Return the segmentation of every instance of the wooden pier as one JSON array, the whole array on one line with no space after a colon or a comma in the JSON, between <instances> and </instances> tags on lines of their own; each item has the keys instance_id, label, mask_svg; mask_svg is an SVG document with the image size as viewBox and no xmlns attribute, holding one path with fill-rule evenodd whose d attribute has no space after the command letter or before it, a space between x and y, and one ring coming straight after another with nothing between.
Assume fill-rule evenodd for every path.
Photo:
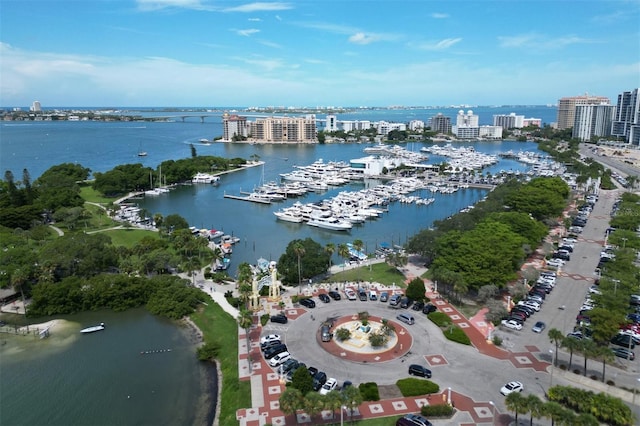
<instances>
[{"instance_id":1,"label":"wooden pier","mask_svg":"<svg viewBox=\"0 0 640 426\"><path fill-rule=\"evenodd\" d=\"M271 204L271 201L269 200L251 197L249 196L239 196L231 195L224 193L224 198L232 199L237 200L246 201L263 204Z\"/></svg>"}]
</instances>

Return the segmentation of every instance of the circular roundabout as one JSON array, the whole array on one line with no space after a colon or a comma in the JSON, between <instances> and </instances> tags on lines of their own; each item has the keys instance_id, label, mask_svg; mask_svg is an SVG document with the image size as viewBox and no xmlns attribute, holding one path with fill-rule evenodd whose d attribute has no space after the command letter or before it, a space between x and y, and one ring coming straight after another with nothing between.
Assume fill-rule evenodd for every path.
<instances>
[{"instance_id":1,"label":"circular roundabout","mask_svg":"<svg viewBox=\"0 0 640 426\"><path fill-rule=\"evenodd\" d=\"M413 343L413 338L406 328L398 322L371 315L363 322L358 315L346 315L334 318L331 329L332 337L330 341L322 341L322 326L318 328L317 337L318 344L328 353L343 360L364 363L373 363L389 361L401 357L409 352ZM342 339L337 337L343 329L348 331L348 338ZM372 341L378 338L377 344L373 345Z\"/></svg>"}]
</instances>

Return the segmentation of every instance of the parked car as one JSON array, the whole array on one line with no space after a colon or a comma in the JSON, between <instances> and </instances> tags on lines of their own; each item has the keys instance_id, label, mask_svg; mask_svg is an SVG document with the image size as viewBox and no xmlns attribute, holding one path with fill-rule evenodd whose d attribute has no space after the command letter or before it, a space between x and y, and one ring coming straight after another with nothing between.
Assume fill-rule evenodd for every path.
<instances>
[{"instance_id":1,"label":"parked car","mask_svg":"<svg viewBox=\"0 0 640 426\"><path fill-rule=\"evenodd\" d=\"M358 296L360 301L367 301L368 299L367 294L363 289L359 289L358 292Z\"/></svg>"},{"instance_id":2,"label":"parked car","mask_svg":"<svg viewBox=\"0 0 640 426\"><path fill-rule=\"evenodd\" d=\"M321 395L325 395L334 390L337 388L337 380L334 378L329 378L324 384L321 388L319 392Z\"/></svg>"},{"instance_id":3,"label":"parked car","mask_svg":"<svg viewBox=\"0 0 640 426\"><path fill-rule=\"evenodd\" d=\"M323 293L318 296L319 300L323 302L324 303L329 303L331 299L330 298L327 294L326 294Z\"/></svg>"},{"instance_id":4,"label":"parked car","mask_svg":"<svg viewBox=\"0 0 640 426\"><path fill-rule=\"evenodd\" d=\"M635 358L635 353L630 350L626 348L622 347L614 347L616 348L611 348L612 351L615 356L626 359L630 360L634 360Z\"/></svg>"},{"instance_id":5,"label":"parked car","mask_svg":"<svg viewBox=\"0 0 640 426\"><path fill-rule=\"evenodd\" d=\"M341 295L336 291L329 291L328 295L336 301L341 300Z\"/></svg>"},{"instance_id":6,"label":"parked car","mask_svg":"<svg viewBox=\"0 0 640 426\"><path fill-rule=\"evenodd\" d=\"M420 301L418 301L413 304L412 309L416 311L420 311L422 310L424 306L424 302Z\"/></svg>"},{"instance_id":7,"label":"parked car","mask_svg":"<svg viewBox=\"0 0 640 426\"><path fill-rule=\"evenodd\" d=\"M287 347L285 344L282 344L271 347L264 351L264 358L268 360L272 358L278 354L287 351Z\"/></svg>"},{"instance_id":8,"label":"parked car","mask_svg":"<svg viewBox=\"0 0 640 426\"><path fill-rule=\"evenodd\" d=\"M261 345L263 345L269 342L275 341L279 341L281 340L281 336L277 334L268 334L270 335L262 336L260 340Z\"/></svg>"},{"instance_id":9,"label":"parked car","mask_svg":"<svg viewBox=\"0 0 640 426\"><path fill-rule=\"evenodd\" d=\"M264 352L270 348L276 346L280 345L283 343L279 340L274 340L276 341L271 341L261 345L261 350Z\"/></svg>"},{"instance_id":10,"label":"parked car","mask_svg":"<svg viewBox=\"0 0 640 426\"><path fill-rule=\"evenodd\" d=\"M522 383L517 381L513 381L506 384L501 388L500 393L505 396L511 393L517 392L521 392L525 389L524 388Z\"/></svg>"},{"instance_id":11,"label":"parked car","mask_svg":"<svg viewBox=\"0 0 640 426\"><path fill-rule=\"evenodd\" d=\"M508 319L510 320L503 320L501 323L504 327L515 330L520 331L518 330L522 330L522 324L517 322L512 319Z\"/></svg>"},{"instance_id":12,"label":"parked car","mask_svg":"<svg viewBox=\"0 0 640 426\"><path fill-rule=\"evenodd\" d=\"M434 305L430 303L426 303L428 304L425 304L422 310L422 311L424 314L428 314L437 310L437 307Z\"/></svg>"},{"instance_id":13,"label":"parked car","mask_svg":"<svg viewBox=\"0 0 640 426\"><path fill-rule=\"evenodd\" d=\"M537 321L532 328L532 331L536 333L540 333L546 328L546 324L545 323L541 321Z\"/></svg>"},{"instance_id":14,"label":"parked car","mask_svg":"<svg viewBox=\"0 0 640 426\"><path fill-rule=\"evenodd\" d=\"M403 418L413 423L409 424L419 426L432 426L432 423L430 422L424 417L420 415L416 414L406 414Z\"/></svg>"},{"instance_id":15,"label":"parked car","mask_svg":"<svg viewBox=\"0 0 640 426\"><path fill-rule=\"evenodd\" d=\"M379 299L380 302L388 302L389 296L388 292L384 291L386 292L381 292Z\"/></svg>"},{"instance_id":16,"label":"parked car","mask_svg":"<svg viewBox=\"0 0 640 426\"><path fill-rule=\"evenodd\" d=\"M413 303L413 300L408 297L405 296L401 298L400 303L400 307L404 309L406 309L410 307Z\"/></svg>"},{"instance_id":17,"label":"parked car","mask_svg":"<svg viewBox=\"0 0 640 426\"><path fill-rule=\"evenodd\" d=\"M284 324L288 323L288 319L285 314L276 314L278 315L273 315L270 317L270 321L275 323L279 323Z\"/></svg>"},{"instance_id":18,"label":"parked car","mask_svg":"<svg viewBox=\"0 0 640 426\"><path fill-rule=\"evenodd\" d=\"M356 292L350 289L346 289L345 292L346 295L348 300L353 301L357 300L357 297Z\"/></svg>"},{"instance_id":19,"label":"parked car","mask_svg":"<svg viewBox=\"0 0 640 426\"><path fill-rule=\"evenodd\" d=\"M624 347L630 349L634 349L637 341L634 337L629 334L618 334L612 338L610 342L611 344Z\"/></svg>"},{"instance_id":20,"label":"parked car","mask_svg":"<svg viewBox=\"0 0 640 426\"><path fill-rule=\"evenodd\" d=\"M401 297L401 295L397 294L395 294L391 296L389 300L389 304L392 306L396 306L399 305Z\"/></svg>"},{"instance_id":21,"label":"parked car","mask_svg":"<svg viewBox=\"0 0 640 426\"><path fill-rule=\"evenodd\" d=\"M320 371L314 375L313 382L313 390L315 391L319 391L325 383L326 383L327 379L326 373Z\"/></svg>"},{"instance_id":22,"label":"parked car","mask_svg":"<svg viewBox=\"0 0 640 426\"><path fill-rule=\"evenodd\" d=\"M378 296L376 291L371 290L370 292L369 290L369 299L372 301L376 301L378 300Z\"/></svg>"},{"instance_id":23,"label":"parked car","mask_svg":"<svg viewBox=\"0 0 640 426\"><path fill-rule=\"evenodd\" d=\"M290 358L290 359L286 361L280 366L279 371L282 371L283 374L286 374L293 370L294 370L299 367L300 363L296 360L294 358Z\"/></svg>"},{"instance_id":24,"label":"parked car","mask_svg":"<svg viewBox=\"0 0 640 426\"><path fill-rule=\"evenodd\" d=\"M554 259L549 259L546 263L547 266L557 268L564 266L565 262L565 261L561 259L556 258Z\"/></svg>"},{"instance_id":25,"label":"parked car","mask_svg":"<svg viewBox=\"0 0 640 426\"><path fill-rule=\"evenodd\" d=\"M280 365L291 358L291 357L290 353L285 351L278 354L273 357L269 360L269 365L272 367L276 367Z\"/></svg>"},{"instance_id":26,"label":"parked car","mask_svg":"<svg viewBox=\"0 0 640 426\"><path fill-rule=\"evenodd\" d=\"M429 378L433 377L432 376L432 371L418 364L411 364L408 369L408 374L411 375Z\"/></svg>"},{"instance_id":27,"label":"parked car","mask_svg":"<svg viewBox=\"0 0 640 426\"><path fill-rule=\"evenodd\" d=\"M316 302L309 298L303 298L299 300L300 305L304 306L308 308L315 308L316 304L314 303Z\"/></svg>"}]
</instances>

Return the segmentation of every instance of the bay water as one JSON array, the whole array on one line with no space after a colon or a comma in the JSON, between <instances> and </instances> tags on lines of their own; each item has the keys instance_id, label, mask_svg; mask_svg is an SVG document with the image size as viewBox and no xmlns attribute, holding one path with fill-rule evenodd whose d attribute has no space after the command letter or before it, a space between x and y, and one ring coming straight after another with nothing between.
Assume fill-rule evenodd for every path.
<instances>
[{"instance_id":1,"label":"bay water","mask_svg":"<svg viewBox=\"0 0 640 426\"><path fill-rule=\"evenodd\" d=\"M291 171L295 165L307 165L321 158L326 161L343 161L364 156L362 144L315 145L201 144L200 139L212 139L223 134L220 120L192 118L181 122L0 122L0 169L12 171L18 181L26 167L33 180L53 165L70 162L101 172L107 171L120 164L138 163L155 168L161 161L190 157L192 144L199 155L249 158L256 154L266 164L223 176L219 185L180 186L166 195L134 201L150 213L181 214L191 225L201 228L220 229L241 239L234 247L230 272L233 276L240 262L254 263L260 257L276 261L291 240L310 237L322 245L363 240L367 252L372 252L380 243L403 244L416 232L479 201L487 192L481 189L463 189L451 194L432 194L425 191L418 195L437 199L428 206L392 203L383 217L356 226L348 233L339 233L298 224L278 222L272 212L297 201L293 199L267 205L225 199L223 194L239 195L266 181L279 180L279 174ZM94 312L65 317L70 322L46 340L0 337L6 343L0 345L0 424L86 425L205 424L215 405L212 396L215 372L208 371L196 360L194 345L188 334L174 323L154 317L141 309L122 313ZM416 119L425 120L441 110L386 110L358 112L338 117L342 119L405 121ZM481 152L536 151L536 144L511 141L463 143ZM522 112L515 108L473 110L482 115L514 112L549 122L555 120L555 108L541 107ZM313 202L345 190L356 190L380 183L371 180L337 188L322 194L308 194L299 201ZM502 170L524 171L528 167L513 160L504 159L486 170L494 174ZM90 335L80 335L79 328L106 322L108 330ZM406 143L406 149L418 151L425 143ZM143 355L140 351L173 349L169 352ZM431 155L428 163L437 164L447 159ZM141 149L149 154L145 157L136 156ZM343 261L334 254L334 264Z\"/></svg>"}]
</instances>

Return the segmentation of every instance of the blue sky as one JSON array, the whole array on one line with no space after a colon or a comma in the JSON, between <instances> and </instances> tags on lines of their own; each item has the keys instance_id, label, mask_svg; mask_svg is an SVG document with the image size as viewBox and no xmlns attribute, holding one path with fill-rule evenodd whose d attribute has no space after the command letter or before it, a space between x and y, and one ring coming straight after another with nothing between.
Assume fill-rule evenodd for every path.
<instances>
[{"instance_id":1,"label":"blue sky","mask_svg":"<svg viewBox=\"0 0 640 426\"><path fill-rule=\"evenodd\" d=\"M0 106L25 106L38 99L45 106L339 106L553 104L561 97L587 93L609 97L615 103L618 93L640 87L640 0L502 0L437 1L421 0L348 0L253 2L206 0L0 0Z\"/></svg>"}]
</instances>

